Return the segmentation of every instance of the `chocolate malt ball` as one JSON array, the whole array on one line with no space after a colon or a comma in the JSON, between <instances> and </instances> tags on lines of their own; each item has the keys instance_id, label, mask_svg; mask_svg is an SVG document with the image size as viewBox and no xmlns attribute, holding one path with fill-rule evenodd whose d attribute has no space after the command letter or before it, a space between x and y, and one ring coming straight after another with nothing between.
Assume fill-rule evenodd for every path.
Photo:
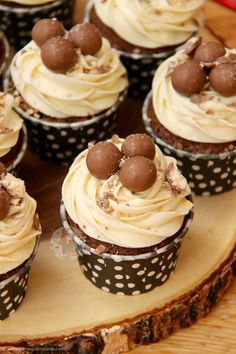
<instances>
[{"instance_id":1,"label":"chocolate malt ball","mask_svg":"<svg viewBox=\"0 0 236 354\"><path fill-rule=\"evenodd\" d=\"M65 31L63 24L59 21L55 19L42 19L37 22L34 26L31 34L33 39L40 48L48 39L49 39L53 37L62 36L64 35Z\"/></svg>"},{"instance_id":2,"label":"chocolate malt ball","mask_svg":"<svg viewBox=\"0 0 236 354\"><path fill-rule=\"evenodd\" d=\"M196 50L194 54L194 60L198 62L208 63L216 61L219 57L224 56L226 53L225 47L221 44L222 43L209 41L209 42L204 41L204 42L201 43Z\"/></svg>"},{"instance_id":3,"label":"chocolate malt ball","mask_svg":"<svg viewBox=\"0 0 236 354\"><path fill-rule=\"evenodd\" d=\"M75 45L76 47L81 49L81 53L85 55L95 55L100 49L102 45L102 38L100 33L96 26L90 23L82 23L84 24L79 24L75 26L69 31L67 35L67 39Z\"/></svg>"},{"instance_id":4,"label":"chocolate malt ball","mask_svg":"<svg viewBox=\"0 0 236 354\"><path fill-rule=\"evenodd\" d=\"M210 84L214 90L223 96L232 96L236 95L236 64L232 64L228 63L230 64L220 64L215 67L210 73L209 78Z\"/></svg>"},{"instance_id":5,"label":"chocolate malt ball","mask_svg":"<svg viewBox=\"0 0 236 354\"><path fill-rule=\"evenodd\" d=\"M177 66L173 72L172 71L171 78L172 84L175 90L179 93L185 96L190 96L197 93L201 92L207 80L206 76L204 72L198 63L193 61L188 61L190 62L185 62Z\"/></svg>"},{"instance_id":6,"label":"chocolate malt ball","mask_svg":"<svg viewBox=\"0 0 236 354\"><path fill-rule=\"evenodd\" d=\"M143 156L135 156L126 160L122 166L119 173L120 180L124 187L128 189L133 192L140 192L144 191L148 189L155 183L157 176L157 170L155 165L153 161Z\"/></svg>"},{"instance_id":7,"label":"chocolate malt ball","mask_svg":"<svg viewBox=\"0 0 236 354\"><path fill-rule=\"evenodd\" d=\"M119 149L113 143L109 142L99 142L89 149L86 160L87 167L90 173L95 177L99 179L107 179L118 171L122 155Z\"/></svg>"},{"instance_id":8,"label":"chocolate malt ball","mask_svg":"<svg viewBox=\"0 0 236 354\"><path fill-rule=\"evenodd\" d=\"M65 73L69 70L73 68L77 60L77 55L76 50L72 43L61 36L51 38L45 42L41 48L41 58L45 66L51 70L60 73Z\"/></svg>"},{"instance_id":9,"label":"chocolate malt ball","mask_svg":"<svg viewBox=\"0 0 236 354\"><path fill-rule=\"evenodd\" d=\"M122 145L121 150L124 155L128 157L139 156L144 156L152 160L154 159L155 153L155 145L154 143L148 135L144 134L133 134L128 136L125 140Z\"/></svg>"}]
</instances>

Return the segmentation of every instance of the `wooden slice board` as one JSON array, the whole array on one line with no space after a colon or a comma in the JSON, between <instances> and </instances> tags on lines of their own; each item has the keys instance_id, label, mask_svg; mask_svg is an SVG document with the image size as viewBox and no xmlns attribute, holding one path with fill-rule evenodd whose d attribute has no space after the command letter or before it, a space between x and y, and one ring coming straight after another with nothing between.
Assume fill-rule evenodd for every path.
<instances>
[{"instance_id":1,"label":"wooden slice board","mask_svg":"<svg viewBox=\"0 0 236 354\"><path fill-rule=\"evenodd\" d=\"M162 286L144 295L132 296L126 296L107 294L93 286L83 275L80 270L76 259L72 260L68 257L62 260L57 257L50 246L50 238L43 239L37 256L32 267L28 292L25 300L17 312L12 316L0 324L0 341L2 349L8 345L16 347L20 350L20 346L35 346L52 343L70 349L70 353L105 353L114 354L129 350L140 344L146 344L161 339L180 327L188 326L193 322L207 313L228 287L233 277L233 262L236 252L235 248L236 238L236 190L210 198L204 197L195 198L195 217L190 231L184 240L176 270L170 279Z\"/></svg>"}]
</instances>

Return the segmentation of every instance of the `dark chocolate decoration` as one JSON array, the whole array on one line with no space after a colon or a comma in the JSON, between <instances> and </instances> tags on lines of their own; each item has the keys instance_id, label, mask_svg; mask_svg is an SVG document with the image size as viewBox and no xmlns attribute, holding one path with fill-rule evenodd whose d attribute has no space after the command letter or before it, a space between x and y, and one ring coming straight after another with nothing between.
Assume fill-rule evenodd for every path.
<instances>
[{"instance_id":1,"label":"dark chocolate decoration","mask_svg":"<svg viewBox=\"0 0 236 354\"><path fill-rule=\"evenodd\" d=\"M230 64L220 64L215 67L210 73L209 78L210 84L214 90L223 96L231 96L236 95L236 64L232 64L228 63Z\"/></svg>"},{"instance_id":2,"label":"dark chocolate decoration","mask_svg":"<svg viewBox=\"0 0 236 354\"><path fill-rule=\"evenodd\" d=\"M2 221L7 215L9 211L10 205L10 197L6 190L1 187L0 188L0 221Z\"/></svg>"},{"instance_id":3,"label":"dark chocolate decoration","mask_svg":"<svg viewBox=\"0 0 236 354\"><path fill-rule=\"evenodd\" d=\"M33 39L40 48L48 39L49 39L53 37L62 36L64 35L65 31L63 24L59 21L55 19L42 19L37 22L34 26L31 34Z\"/></svg>"},{"instance_id":4,"label":"dark chocolate decoration","mask_svg":"<svg viewBox=\"0 0 236 354\"><path fill-rule=\"evenodd\" d=\"M5 176L6 172L6 168L4 164L0 162L0 177L3 173Z\"/></svg>"},{"instance_id":5,"label":"dark chocolate decoration","mask_svg":"<svg viewBox=\"0 0 236 354\"><path fill-rule=\"evenodd\" d=\"M119 149L113 143L105 141L106 142L99 142L89 149L86 159L87 168L93 176L99 179L105 179L109 178L113 174L114 174L118 171L122 155Z\"/></svg>"},{"instance_id":6,"label":"dark chocolate decoration","mask_svg":"<svg viewBox=\"0 0 236 354\"><path fill-rule=\"evenodd\" d=\"M100 33L96 26L90 23L84 23L82 24L78 24L75 26L68 32L67 39L75 45L76 47L81 49L81 53L85 55L95 55L100 49L102 45L102 38Z\"/></svg>"},{"instance_id":7,"label":"dark chocolate decoration","mask_svg":"<svg viewBox=\"0 0 236 354\"><path fill-rule=\"evenodd\" d=\"M124 187L134 192L140 192L148 189L155 183L157 176L157 172L155 164L149 159L143 156L135 156L126 160L120 170L119 174L120 180Z\"/></svg>"},{"instance_id":8,"label":"dark chocolate decoration","mask_svg":"<svg viewBox=\"0 0 236 354\"><path fill-rule=\"evenodd\" d=\"M69 70L72 69L75 64L77 59L77 55L76 50L73 44L61 36L57 36L49 39L45 42L41 48L41 58L45 66L51 70L57 72L61 73L65 73Z\"/></svg>"},{"instance_id":9,"label":"dark chocolate decoration","mask_svg":"<svg viewBox=\"0 0 236 354\"><path fill-rule=\"evenodd\" d=\"M190 62L185 62L177 66L171 75L172 84L175 90L179 93L185 96L190 96L195 93L199 93L203 88L207 80L206 76L204 72L198 63L193 61L188 61Z\"/></svg>"},{"instance_id":10,"label":"dark chocolate decoration","mask_svg":"<svg viewBox=\"0 0 236 354\"><path fill-rule=\"evenodd\" d=\"M222 43L209 41L209 42L204 41L204 42L201 43L196 50L194 54L194 60L198 62L202 62L206 63L208 62L212 62L216 61L219 57L224 56L226 53L225 47L221 44Z\"/></svg>"},{"instance_id":11,"label":"dark chocolate decoration","mask_svg":"<svg viewBox=\"0 0 236 354\"><path fill-rule=\"evenodd\" d=\"M122 145L121 150L124 155L128 157L139 156L144 156L152 160L154 159L155 153L155 145L151 138L148 135L144 134L133 134L128 136L125 140Z\"/></svg>"}]
</instances>

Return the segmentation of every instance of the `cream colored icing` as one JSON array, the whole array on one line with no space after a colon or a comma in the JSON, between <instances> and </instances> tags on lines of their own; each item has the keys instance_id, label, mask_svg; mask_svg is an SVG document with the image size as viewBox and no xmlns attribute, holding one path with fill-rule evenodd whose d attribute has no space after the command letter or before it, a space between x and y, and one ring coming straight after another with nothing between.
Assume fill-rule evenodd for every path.
<instances>
[{"instance_id":1,"label":"cream colored icing","mask_svg":"<svg viewBox=\"0 0 236 354\"><path fill-rule=\"evenodd\" d=\"M236 140L236 95L229 97L224 97L216 92L207 84L201 94L203 99L197 104L192 102L191 99L180 94L173 88L170 75L172 68L181 63L189 60L189 56L180 51L178 53L161 64L155 74L152 88L153 96L152 100L155 113L162 125L173 134L191 141L206 143L222 143ZM230 53L236 53L235 49L230 50L226 49L227 53L226 56Z\"/></svg>"},{"instance_id":2,"label":"cream colored icing","mask_svg":"<svg viewBox=\"0 0 236 354\"><path fill-rule=\"evenodd\" d=\"M0 181L0 187L2 187L10 194L10 208L8 214L0 223L0 274L3 274L17 267L30 257L35 246L36 236L41 233L40 226L37 230L34 224L34 220L36 209L36 201L26 193L24 182L8 173L4 177L2 174Z\"/></svg>"},{"instance_id":3,"label":"cream colored icing","mask_svg":"<svg viewBox=\"0 0 236 354\"><path fill-rule=\"evenodd\" d=\"M11 65L11 74L15 87L29 105L42 113L51 117L60 118L75 117L84 117L97 114L113 106L117 100L120 93L124 91L128 84L125 68L121 63L117 54L112 50L108 41L103 38L101 48L95 56L87 55L82 55L78 49L78 61L74 68L65 74L56 73L48 69L42 62L39 48L33 40L16 54Z\"/></svg>"},{"instance_id":4,"label":"cream colored icing","mask_svg":"<svg viewBox=\"0 0 236 354\"><path fill-rule=\"evenodd\" d=\"M11 149L11 148L15 146L18 140L20 131L24 122L12 108L13 102L13 98L10 94L2 93L0 91L0 157L2 157L8 153Z\"/></svg>"},{"instance_id":5,"label":"cream colored icing","mask_svg":"<svg viewBox=\"0 0 236 354\"><path fill-rule=\"evenodd\" d=\"M28 6L42 5L52 2L57 1L55 0L0 0L3 2L11 2L21 5L30 5Z\"/></svg>"},{"instance_id":6,"label":"cream colored icing","mask_svg":"<svg viewBox=\"0 0 236 354\"><path fill-rule=\"evenodd\" d=\"M131 0L94 0L95 9L99 17L105 25L111 28L123 39L133 45L146 48L155 48L176 45L185 42L193 33L197 32L200 26L203 0Z\"/></svg>"},{"instance_id":7,"label":"cream colored icing","mask_svg":"<svg viewBox=\"0 0 236 354\"><path fill-rule=\"evenodd\" d=\"M151 246L160 242L167 237L176 233L180 228L183 222L184 217L192 207L192 203L185 198L190 192L187 182L177 169L175 160L162 154L157 146L154 161L158 170L158 176L156 181L152 187L145 191L137 193L133 193L124 187L119 180L118 174L112 176L106 180L99 180L90 174L87 168L86 162L87 150L78 155L71 167L64 181L62 189L62 196L67 213L76 224L88 235L96 239L121 246L134 248ZM171 169L170 178L173 178L173 185L181 190L175 196L166 180L166 175ZM108 195L114 196L108 199L109 202L108 209L102 209L100 201ZM121 139L115 144L120 148L123 140Z\"/></svg>"}]
</instances>

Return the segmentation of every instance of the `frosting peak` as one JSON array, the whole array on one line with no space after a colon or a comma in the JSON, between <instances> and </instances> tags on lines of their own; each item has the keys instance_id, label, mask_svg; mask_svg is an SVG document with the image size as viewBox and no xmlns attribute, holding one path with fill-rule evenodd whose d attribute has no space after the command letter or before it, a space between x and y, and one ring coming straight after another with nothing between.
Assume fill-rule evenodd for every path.
<instances>
[{"instance_id":1,"label":"frosting peak","mask_svg":"<svg viewBox=\"0 0 236 354\"><path fill-rule=\"evenodd\" d=\"M181 176L176 166L176 161L172 158L163 155L157 146L156 153L153 161L157 168L157 178L155 183L148 189L141 192L133 193L122 185L118 174L113 175L105 180L100 180L90 174L86 164L86 157L89 150L86 150L78 156L72 165L64 181L62 189L62 196L66 210L71 219L88 235L93 238L110 243L125 247L146 247L151 246L176 233L180 228L183 222L184 218L192 207L192 203L186 199L190 192L186 179ZM120 149L124 139L119 139L115 144Z\"/></svg>"}]
</instances>

